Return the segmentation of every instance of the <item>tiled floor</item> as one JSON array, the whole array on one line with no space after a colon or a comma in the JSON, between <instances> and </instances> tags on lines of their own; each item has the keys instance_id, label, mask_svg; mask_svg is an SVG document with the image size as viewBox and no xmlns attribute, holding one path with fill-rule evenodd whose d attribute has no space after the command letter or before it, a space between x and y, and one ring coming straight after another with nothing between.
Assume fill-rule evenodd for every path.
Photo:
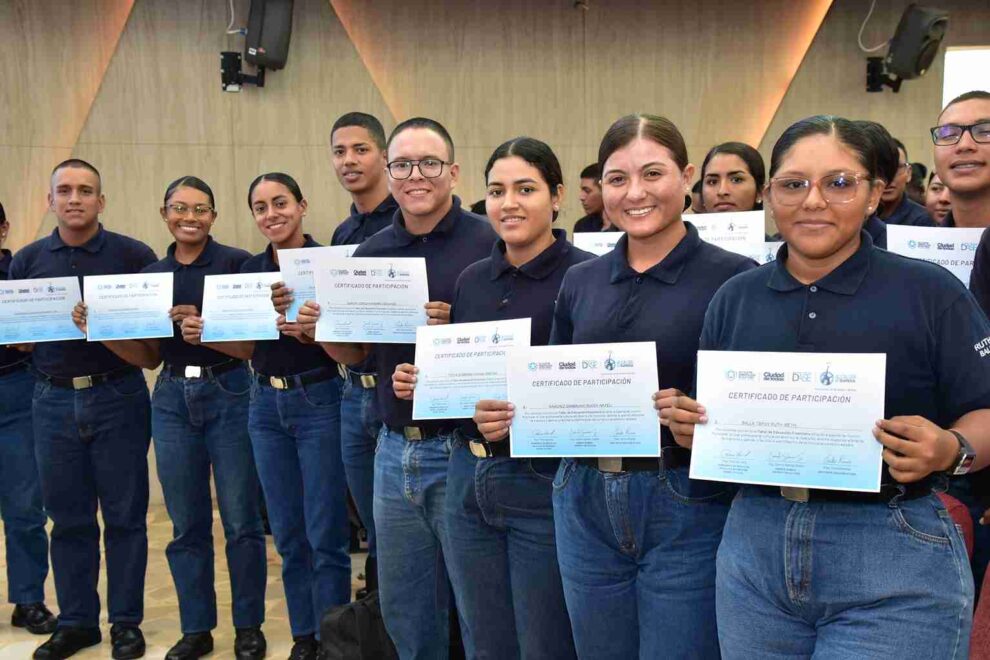
<instances>
[{"instance_id":1,"label":"tiled floor","mask_svg":"<svg viewBox=\"0 0 990 660\"><path fill-rule=\"evenodd\" d=\"M166 650L181 637L176 595L164 554L165 547L171 537L171 525L163 505L152 505L149 515L149 561L146 584L145 605L145 621L142 627L148 647L146 657L153 660L163 658ZM268 581L265 623L263 629L268 639L268 658L287 658L292 644L280 575L280 561L270 537L268 537ZM230 591L223 550L223 535L218 516L215 516L214 535L216 550L216 589L218 601L220 626L214 631L215 650L210 659L233 659L233 631L230 621ZM12 606L0 605L0 660L24 660L30 658L33 651L46 637L32 635L9 625ZM105 642L75 656L81 660L110 659L109 629L104 610L102 630ZM2 535L0 535L0 603L6 600L6 566ZM364 555L352 555L352 590L364 586L356 577L364 565ZM51 609L56 610L53 581L50 574L46 585L47 603ZM101 573L100 592L102 601L105 595L105 573Z\"/></svg>"}]
</instances>

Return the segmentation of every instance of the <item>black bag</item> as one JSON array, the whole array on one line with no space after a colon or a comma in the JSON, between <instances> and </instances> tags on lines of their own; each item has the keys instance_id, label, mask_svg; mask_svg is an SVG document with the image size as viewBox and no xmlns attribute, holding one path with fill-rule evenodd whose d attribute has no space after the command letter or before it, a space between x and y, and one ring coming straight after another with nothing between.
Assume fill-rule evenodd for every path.
<instances>
[{"instance_id":1,"label":"black bag","mask_svg":"<svg viewBox=\"0 0 990 660\"><path fill-rule=\"evenodd\" d=\"M394 646L386 631L381 612L377 589L363 598L348 604L339 606L331 610L323 617L320 629L321 635L322 659L327 660L398 660L398 655Z\"/></svg>"}]
</instances>

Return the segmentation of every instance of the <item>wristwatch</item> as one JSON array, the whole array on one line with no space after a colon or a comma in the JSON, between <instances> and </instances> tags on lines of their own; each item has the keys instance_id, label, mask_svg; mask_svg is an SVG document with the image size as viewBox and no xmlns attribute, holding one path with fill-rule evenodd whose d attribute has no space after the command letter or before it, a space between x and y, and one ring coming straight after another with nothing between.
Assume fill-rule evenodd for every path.
<instances>
[{"instance_id":1,"label":"wristwatch","mask_svg":"<svg viewBox=\"0 0 990 660\"><path fill-rule=\"evenodd\" d=\"M963 435L957 431L950 429L948 430L955 436L959 444L957 459L949 471L950 476L958 476L967 474L970 470L976 458L976 452Z\"/></svg>"}]
</instances>

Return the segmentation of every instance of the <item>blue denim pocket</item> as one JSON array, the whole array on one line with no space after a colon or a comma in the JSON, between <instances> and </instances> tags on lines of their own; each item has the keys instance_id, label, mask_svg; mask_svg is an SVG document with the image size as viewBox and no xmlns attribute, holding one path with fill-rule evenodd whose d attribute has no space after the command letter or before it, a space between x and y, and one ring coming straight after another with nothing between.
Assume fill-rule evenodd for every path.
<instances>
[{"instance_id":1,"label":"blue denim pocket","mask_svg":"<svg viewBox=\"0 0 990 660\"><path fill-rule=\"evenodd\" d=\"M689 479L689 472L687 468L664 469L660 477L675 500L688 504L696 504L720 501L729 505L736 488L727 483Z\"/></svg>"},{"instance_id":2,"label":"blue denim pocket","mask_svg":"<svg viewBox=\"0 0 990 660\"><path fill-rule=\"evenodd\" d=\"M246 395L250 392L252 384L252 379L250 374L247 369L242 367L224 373L217 376L214 381L218 389L227 394L238 397Z\"/></svg>"},{"instance_id":3,"label":"blue denim pocket","mask_svg":"<svg viewBox=\"0 0 990 660\"><path fill-rule=\"evenodd\" d=\"M107 381L106 385L114 394L124 397L131 397L148 393L147 384L141 372L137 374L130 374L113 380Z\"/></svg>"},{"instance_id":4,"label":"blue denim pocket","mask_svg":"<svg viewBox=\"0 0 990 660\"><path fill-rule=\"evenodd\" d=\"M554 490L563 490L573 475L578 465L575 459L569 458L563 458L552 483Z\"/></svg>"},{"instance_id":5,"label":"blue denim pocket","mask_svg":"<svg viewBox=\"0 0 990 660\"><path fill-rule=\"evenodd\" d=\"M300 389L302 396L306 403L315 408L329 408L335 406L339 406L340 400L340 395L339 384L335 378L324 381L321 381L304 386Z\"/></svg>"},{"instance_id":6,"label":"blue denim pocket","mask_svg":"<svg viewBox=\"0 0 990 660\"><path fill-rule=\"evenodd\" d=\"M553 482L559 469L559 462L557 459L543 458L535 458L531 459L527 459L529 469L533 475L542 480Z\"/></svg>"},{"instance_id":7,"label":"blue denim pocket","mask_svg":"<svg viewBox=\"0 0 990 660\"><path fill-rule=\"evenodd\" d=\"M948 546L951 542L949 529L954 529L954 525L948 513L940 505L936 505L933 501L933 495L912 500L898 502L890 506L891 521L895 528L917 540L930 545L941 546Z\"/></svg>"},{"instance_id":8,"label":"blue denim pocket","mask_svg":"<svg viewBox=\"0 0 990 660\"><path fill-rule=\"evenodd\" d=\"M35 383L32 398L36 401L44 398L50 391L52 387L50 382L43 380L37 380Z\"/></svg>"}]
</instances>

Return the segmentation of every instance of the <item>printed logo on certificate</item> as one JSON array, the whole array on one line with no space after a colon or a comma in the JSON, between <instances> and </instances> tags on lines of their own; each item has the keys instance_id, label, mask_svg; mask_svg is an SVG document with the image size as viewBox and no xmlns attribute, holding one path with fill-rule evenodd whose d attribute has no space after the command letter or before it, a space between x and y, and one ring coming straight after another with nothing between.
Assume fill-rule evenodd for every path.
<instances>
[{"instance_id":1,"label":"printed logo on certificate","mask_svg":"<svg viewBox=\"0 0 990 660\"><path fill-rule=\"evenodd\" d=\"M698 351L697 401L707 409L708 423L695 426L690 473L691 478L739 483L869 492L879 492L882 468L882 446L872 435L876 420L884 417L886 354L849 354Z\"/></svg>"},{"instance_id":2,"label":"printed logo on certificate","mask_svg":"<svg viewBox=\"0 0 990 660\"><path fill-rule=\"evenodd\" d=\"M968 287L978 245L985 228L921 227L897 225L887 225L887 250L906 256L920 259L942 266L948 270Z\"/></svg>"},{"instance_id":3,"label":"printed logo on certificate","mask_svg":"<svg viewBox=\"0 0 990 660\"><path fill-rule=\"evenodd\" d=\"M316 300L314 271L322 267L322 262L328 258L341 257L346 258L351 256L359 245L342 245L338 246L325 246L278 250L281 279L293 292L293 301L285 313L286 320L292 322L296 321L299 308L308 300Z\"/></svg>"}]
</instances>

